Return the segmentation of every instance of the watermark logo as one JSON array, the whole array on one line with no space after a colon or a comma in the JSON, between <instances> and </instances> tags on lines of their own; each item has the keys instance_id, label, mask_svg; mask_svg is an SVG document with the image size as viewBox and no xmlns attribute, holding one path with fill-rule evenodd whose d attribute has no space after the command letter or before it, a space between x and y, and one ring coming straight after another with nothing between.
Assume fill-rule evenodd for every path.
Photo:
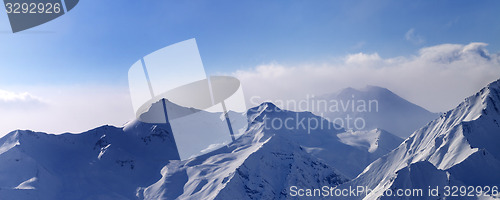
<instances>
[{"instance_id":1,"label":"watermark logo","mask_svg":"<svg viewBox=\"0 0 500 200\"><path fill-rule=\"evenodd\" d=\"M290 99L286 100L275 99L277 100L265 100L264 102L273 102L276 106L272 112L289 112L286 110L298 111L291 115L283 115L286 117L274 118L267 118L264 129L269 130L276 130L281 129L305 131L309 134L313 131L318 130L355 130L353 131L365 130L367 126L365 116L371 113L375 113L379 112L379 103L377 99L357 99L354 95L352 98L338 99L331 99L317 98L313 95L306 95L305 99L297 100ZM250 104L257 105L264 100L259 96L254 96L250 98ZM305 115L298 112L301 111L308 111L315 115Z\"/></svg>"},{"instance_id":2,"label":"watermark logo","mask_svg":"<svg viewBox=\"0 0 500 200\"><path fill-rule=\"evenodd\" d=\"M167 128L170 128L169 132L173 133L180 159L186 159L199 154L214 150L235 140L242 134L247 124L245 113L246 107L240 81L234 77L226 76L207 76L205 72L195 39L190 39L163 48L143 57L131 66L128 75L130 93L137 120L145 123L158 124L167 124Z\"/></svg>"},{"instance_id":3,"label":"watermark logo","mask_svg":"<svg viewBox=\"0 0 500 200\"><path fill-rule=\"evenodd\" d=\"M50 21L63 15L71 10L78 4L79 0L13 0L3 0L4 4L9 20L13 33L19 32L45 23Z\"/></svg>"}]
</instances>

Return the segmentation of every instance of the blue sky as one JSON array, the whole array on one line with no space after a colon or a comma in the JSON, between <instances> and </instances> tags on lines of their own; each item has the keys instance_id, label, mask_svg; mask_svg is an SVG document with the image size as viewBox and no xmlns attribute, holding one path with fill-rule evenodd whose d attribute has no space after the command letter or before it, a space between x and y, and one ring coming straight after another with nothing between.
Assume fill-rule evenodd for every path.
<instances>
[{"instance_id":1,"label":"blue sky","mask_svg":"<svg viewBox=\"0 0 500 200\"><path fill-rule=\"evenodd\" d=\"M350 53L364 52L369 53L377 52L382 58L408 55L416 52L420 47L446 43L487 42L490 52L498 52L500 44L500 22L499 17L500 2L495 1L369 1L237 1L181 1L134 2L82 0L77 7L66 15L48 23L24 32L11 34L5 11L0 12L0 52L3 58L0 68L0 85L37 84L78 84L97 83L127 85L126 75L128 68L139 58L165 46L193 37L197 39L201 55L208 73L228 72L270 62L290 63L326 60ZM416 41L407 40L404 35L412 29Z\"/></svg>"},{"instance_id":2,"label":"blue sky","mask_svg":"<svg viewBox=\"0 0 500 200\"><path fill-rule=\"evenodd\" d=\"M66 131L83 131L102 124L120 125L133 118L133 112L128 93L127 73L130 66L142 57L166 46L195 37L207 74L234 74L251 84L244 85L251 95L260 95L259 90L266 87L267 95L290 99L294 95L304 95L302 91L309 91L318 93L333 92L343 87L360 87L369 84L387 87L403 97L435 112L445 111L499 75L500 29L500 1L464 1L460 0L422 1L408 0L350 1L159 1L82 0L75 8L65 15L43 25L15 34L11 32L5 8L0 7L0 109L12 108L0 111L0 121L9 121L0 125L0 135L14 129L31 129L58 133ZM464 58L459 62L443 64L434 62L433 58L458 54ZM20 101L38 106L40 108L27 110L25 105L11 102ZM403 70L394 70L385 77L384 71L387 66ZM479 55L484 52L493 59L484 59ZM302 80L297 86L287 80ZM287 83L287 87L278 87L278 82ZM448 84L441 83L442 77L449 79ZM380 73L378 79L368 76ZM291 71L297 74L287 74L282 71ZM52 124L62 121L65 125ZM431 79L427 74L437 75ZM334 76L343 73L343 78Z\"/></svg>"}]
</instances>

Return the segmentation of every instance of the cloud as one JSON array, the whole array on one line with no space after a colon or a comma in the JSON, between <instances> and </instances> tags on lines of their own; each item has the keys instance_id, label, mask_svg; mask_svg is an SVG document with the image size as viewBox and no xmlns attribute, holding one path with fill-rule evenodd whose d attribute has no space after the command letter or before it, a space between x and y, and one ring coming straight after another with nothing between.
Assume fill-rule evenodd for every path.
<instances>
[{"instance_id":1,"label":"cloud","mask_svg":"<svg viewBox=\"0 0 500 200\"><path fill-rule=\"evenodd\" d=\"M456 44L445 44L422 48L416 55L405 56L390 58L382 58L376 53L370 54L362 53L346 55L336 62L298 64L292 66L273 63L257 66L251 69L238 71L233 74L241 80L250 107L256 101L271 100L302 99L309 95L317 95L336 92L341 89L347 87L361 88L367 85L376 85L387 88L406 99L423 107L435 112L441 112L453 108L466 97L473 94L490 82L500 78L500 54L490 54L486 49L487 43L471 43L466 45Z\"/></svg>"},{"instance_id":2,"label":"cloud","mask_svg":"<svg viewBox=\"0 0 500 200\"><path fill-rule=\"evenodd\" d=\"M406 40L412 42L414 44L419 45L424 43L425 41L423 37L415 33L415 29L413 27L406 32L405 37Z\"/></svg>"},{"instance_id":3,"label":"cloud","mask_svg":"<svg viewBox=\"0 0 500 200\"><path fill-rule=\"evenodd\" d=\"M24 109L22 110L37 108L45 105L46 104L42 99L27 92L19 93L9 91L0 89L0 108L5 109Z\"/></svg>"},{"instance_id":4,"label":"cloud","mask_svg":"<svg viewBox=\"0 0 500 200\"><path fill-rule=\"evenodd\" d=\"M359 65L376 64L382 61L382 59L377 53L371 54L358 53L356 54L351 54L347 56L346 55L345 62L346 64L355 65Z\"/></svg>"},{"instance_id":5,"label":"cloud","mask_svg":"<svg viewBox=\"0 0 500 200\"><path fill-rule=\"evenodd\" d=\"M284 65L276 62L257 66L247 70L240 70L233 73L240 79L250 107L252 97L260 97L254 101L274 100L303 99L307 95L332 93L346 87L362 88L367 85L376 85L388 88L404 98L435 112L445 111L454 107L466 97L473 94L490 82L500 78L500 54L491 54L486 49L487 43L471 43L466 45L456 44L445 44L422 48L414 55L389 58L384 58L376 53L361 53L345 55L331 62L306 63L293 65ZM119 87L96 85L85 85L83 86L38 86L14 88L10 87L6 90L0 90L0 136L16 129L27 129L52 133L75 132L85 131L104 124L110 124L119 126L134 118L134 112L127 86ZM11 91L31 91L21 93Z\"/></svg>"},{"instance_id":6,"label":"cloud","mask_svg":"<svg viewBox=\"0 0 500 200\"><path fill-rule=\"evenodd\" d=\"M30 91L33 93L18 93L0 90L0 137L16 129L25 129L57 134L68 132L76 133L88 130L102 125L109 124L117 126L121 126L128 121L134 119L134 113L129 92L127 87L117 87L97 85L81 85L77 86L17 86L15 89L9 88L10 91ZM31 94L41 94L44 96L36 96Z\"/></svg>"},{"instance_id":7,"label":"cloud","mask_svg":"<svg viewBox=\"0 0 500 200\"><path fill-rule=\"evenodd\" d=\"M355 50L360 49L366 45L366 42L362 41L359 42L354 45L350 47L352 48L350 49Z\"/></svg>"}]
</instances>

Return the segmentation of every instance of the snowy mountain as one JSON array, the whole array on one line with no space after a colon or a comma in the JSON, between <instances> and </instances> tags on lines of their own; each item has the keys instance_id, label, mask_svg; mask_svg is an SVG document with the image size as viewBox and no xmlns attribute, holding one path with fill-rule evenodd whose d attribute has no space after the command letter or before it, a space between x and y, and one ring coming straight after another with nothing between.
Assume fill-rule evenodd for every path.
<instances>
[{"instance_id":1,"label":"snowy mountain","mask_svg":"<svg viewBox=\"0 0 500 200\"><path fill-rule=\"evenodd\" d=\"M265 103L247 112L249 126L246 132L234 142L213 151L186 160L180 161L173 137L167 124L147 124L135 120L122 127L103 126L83 133L55 135L29 131L15 131L0 139L0 199L155 199L188 198L193 199L210 198L225 199L230 196L245 199L289 198L288 187L292 184L303 187L319 187L323 185L335 186L355 177L370 163L397 146L400 142L400 138L380 129L368 131L347 132L337 126L309 112L294 112L283 110L270 103ZM317 122L322 125L315 128L302 122ZM279 127L273 126L279 121L287 124ZM218 113L211 116L220 120Z\"/></svg>"},{"instance_id":2,"label":"snowy mountain","mask_svg":"<svg viewBox=\"0 0 500 200\"><path fill-rule=\"evenodd\" d=\"M231 134L221 107L219 111L208 111L180 106L165 99L159 99L158 101L151 104L147 111L138 115L138 121L145 122L164 123L168 120L170 129L167 130L172 133L176 142L180 158L185 159L199 155L228 144L232 141ZM238 113L230 110L227 114L230 121L235 139L243 134L246 129L247 120L245 113Z\"/></svg>"},{"instance_id":3,"label":"snowy mountain","mask_svg":"<svg viewBox=\"0 0 500 200\"><path fill-rule=\"evenodd\" d=\"M176 198L185 199L284 199L288 196L286 190L290 183L308 186L314 186L318 187L324 184L337 185L348 180L335 169L307 153L304 149L285 137L268 134L261 131L261 124L251 126L252 132L243 136L230 145L204 155L185 161L173 162L163 168L162 173L163 177L157 182L144 190L143 199L172 199Z\"/></svg>"},{"instance_id":4,"label":"snowy mountain","mask_svg":"<svg viewBox=\"0 0 500 200\"><path fill-rule=\"evenodd\" d=\"M375 199L380 197L384 199L414 199L410 197L392 197L382 196L387 189L394 190L398 189L419 188L424 189L426 195L428 185L432 187L440 186L440 198L444 199L443 187L447 186L451 187L456 186L474 186L491 187L500 185L500 79L483 88L474 95L467 98L454 109L447 112L425 126L416 131L398 147L393 151L370 164L358 177L350 182L339 187L344 188L363 185L374 189L365 199ZM420 199L436 199L437 197L424 196ZM477 199L468 196L463 199Z\"/></svg>"},{"instance_id":5,"label":"snowy mountain","mask_svg":"<svg viewBox=\"0 0 500 200\"><path fill-rule=\"evenodd\" d=\"M14 131L0 139L0 199L130 199L134 199L136 195L136 188L150 185L161 177L159 171L169 160L178 159L178 155L173 138L163 125L148 125L133 121L123 128L104 126L79 134L72 134L52 135L38 132L26 131Z\"/></svg>"},{"instance_id":6,"label":"snowy mountain","mask_svg":"<svg viewBox=\"0 0 500 200\"><path fill-rule=\"evenodd\" d=\"M269 127L273 122L280 121L284 122L288 119L290 124L314 119L325 124L329 122L309 112L295 112L282 110L271 103L265 103L248 111L249 127L248 131L234 143L210 153L184 161L173 162L162 169L162 177L158 182L143 190L143 199L170 199L174 198L201 199L285 199L292 198L288 192L291 185L309 188L318 188L325 185L334 186L344 182L360 173L363 168L382 154L388 152L400 144L401 139L383 130L377 130L358 132L346 132L342 129L336 129L324 127L310 130L306 127L299 126L291 128L278 128Z\"/></svg>"},{"instance_id":7,"label":"snowy mountain","mask_svg":"<svg viewBox=\"0 0 500 200\"><path fill-rule=\"evenodd\" d=\"M374 190L366 196L353 196L340 199L448 199L444 190L445 186L498 186L500 182L500 123L500 80L490 84L455 108L419 129L402 143L400 138L381 128L355 131L345 129L310 112L296 112L283 110L271 103L264 103L246 112L246 131L233 142L181 161L172 129L169 124L150 124L134 120L123 127L103 126L83 133L55 135L30 131L14 131L0 139L0 199L192 199L294 199L290 192L290 186L301 188L319 188L329 186L341 189L359 186L366 186ZM384 195L387 190L408 189L423 189L423 194L427 194L427 187L439 187L435 197L389 197ZM185 108L175 108L184 116L197 112L209 121L221 121L220 114ZM409 104L395 101L387 90L378 88L376 93L393 100L382 101L379 97L380 111L384 102L390 102L400 109L409 109ZM191 126L199 131L204 131L200 127ZM471 196L463 199L476 199ZM372 96L362 98L369 100Z\"/></svg>"},{"instance_id":8,"label":"snowy mountain","mask_svg":"<svg viewBox=\"0 0 500 200\"><path fill-rule=\"evenodd\" d=\"M358 147L363 149L369 152L372 156L377 158L382 156L388 153L397 147L404 140L384 130L380 129L374 129L369 131L348 131L341 133L337 135L342 143L352 146Z\"/></svg>"},{"instance_id":9,"label":"snowy mountain","mask_svg":"<svg viewBox=\"0 0 500 200\"><path fill-rule=\"evenodd\" d=\"M263 103L261 106L253 108L248 111L247 115L251 124L258 124L263 127L263 132L269 134L282 135L304 148L306 151L314 156L323 160L328 164L336 168L349 178L354 178L370 163L381 156L374 151L370 152L369 149L362 147L361 143L362 139L353 139L363 137L371 139L364 139L370 143L376 143L379 138L381 141L382 147L374 147L380 151L387 153L399 145L402 141L390 133L383 131L383 137L379 137L381 132L375 131L369 131L364 133L358 132L346 132L343 128L309 112L296 112L283 110L271 103ZM291 127L276 127L276 121L291 125ZM348 143L348 137L351 137L351 143Z\"/></svg>"},{"instance_id":10,"label":"snowy mountain","mask_svg":"<svg viewBox=\"0 0 500 200\"><path fill-rule=\"evenodd\" d=\"M406 138L416 130L439 116L438 114L429 112L423 108L408 101L402 98L385 88L374 86L368 86L362 89L346 88L337 93L319 96L315 98L318 105L314 112L316 114L327 118L335 122L335 119L342 119L343 125L346 129L361 130L369 130L379 128L386 130L402 138ZM364 120L364 125L361 121L355 122L356 117ZM322 106L321 101L327 102L328 106Z\"/></svg>"}]
</instances>

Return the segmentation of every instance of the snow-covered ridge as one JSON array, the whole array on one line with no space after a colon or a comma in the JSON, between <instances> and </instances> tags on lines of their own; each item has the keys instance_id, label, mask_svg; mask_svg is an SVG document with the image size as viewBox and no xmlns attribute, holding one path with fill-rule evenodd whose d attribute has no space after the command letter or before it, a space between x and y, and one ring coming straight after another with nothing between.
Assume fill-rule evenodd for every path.
<instances>
[{"instance_id":1,"label":"snow-covered ridge","mask_svg":"<svg viewBox=\"0 0 500 200\"><path fill-rule=\"evenodd\" d=\"M163 177L157 182L149 187L144 189L142 194L144 199L171 199L175 198L188 199L282 199L287 198L287 188L290 182L306 185L312 185L318 187L322 184L330 184L335 186L348 180L335 169L314 157L313 157L297 144L282 136L262 132L262 123L254 123L250 128L249 132L230 145L209 153L184 161L173 162L163 168L162 173Z\"/></svg>"},{"instance_id":2,"label":"snow-covered ridge","mask_svg":"<svg viewBox=\"0 0 500 200\"><path fill-rule=\"evenodd\" d=\"M185 161L173 162L163 168L162 173L163 177L159 181L139 192L140 196L146 199L176 198L187 199L286 199L291 198L289 188L293 185L303 188L319 188L323 186L335 186L348 180L349 176L354 177L363 167L380 156L376 153L371 152L366 148L360 147L361 141L374 144L379 140L382 149L396 147L399 143L393 144L387 137L398 141L398 137L381 130L376 130L354 134L350 137L353 146L343 143L338 136L345 130L325 129L314 129L309 134L299 126L297 129L272 129L266 128L273 120L278 119L282 120L291 119L295 122L303 119L314 118L320 120L326 120L307 112L295 112L283 110L271 103L264 103L247 111L249 125L247 132L233 143L220 149ZM354 140L358 135L366 136L365 139Z\"/></svg>"},{"instance_id":3,"label":"snow-covered ridge","mask_svg":"<svg viewBox=\"0 0 500 200\"><path fill-rule=\"evenodd\" d=\"M203 199L223 198L231 196L254 199L269 198L281 199L289 197L289 185L295 185L305 187L335 186L356 176L367 165L396 146L400 142L398 137L379 129L370 131L350 132L330 126L316 128L311 130L304 126L295 126L291 129L268 126L274 120L290 120L291 124L310 119L325 123L331 123L309 112L295 112L283 110L271 103L265 103L247 111L248 130L234 142L215 150L184 161L179 161L175 142L167 124L149 124L133 120L124 127L103 126L80 134L70 134L54 135L29 131L15 131L0 139L0 199L33 199L40 195L42 199L83 199L87 198L136 199L180 198ZM369 148L363 145L369 143Z\"/></svg>"},{"instance_id":4,"label":"snow-covered ridge","mask_svg":"<svg viewBox=\"0 0 500 200\"><path fill-rule=\"evenodd\" d=\"M290 198L289 187L294 185L306 188L318 188L325 185L336 186L356 177L371 162L390 152L401 143L401 139L382 129L377 129L358 131L347 131L324 119L309 112L296 112L284 110L271 103L264 103L259 106L249 109L246 114L248 127L244 134L234 142L207 153L179 162L175 142L167 124L147 124L135 120L122 127L103 126L80 134L53 135L28 131L15 131L0 140L0 199L32 199L38 196L48 199L83 199L87 198L100 199L163 199L223 199L230 197L241 199L283 199ZM313 128L299 124L310 120L330 125ZM274 121L288 122L292 127L272 127Z\"/></svg>"},{"instance_id":5,"label":"snow-covered ridge","mask_svg":"<svg viewBox=\"0 0 500 200\"><path fill-rule=\"evenodd\" d=\"M500 179L500 158L500 116L499 106L500 102L500 80L497 80L466 99L454 109L447 112L425 126L416 131L397 148L393 151L370 164L357 178L341 187L346 187L350 185L364 185L374 188L373 192L364 199L373 199L379 197L383 191L389 188L403 188L409 184L402 185L397 181L399 176L396 172L420 162L427 162L433 165L436 170L441 170L449 175L446 179L448 185L453 184L458 185L462 184L474 186L488 184L500 185ZM429 185L438 184L429 179L425 184ZM423 185L422 182L416 185Z\"/></svg>"},{"instance_id":6,"label":"snow-covered ridge","mask_svg":"<svg viewBox=\"0 0 500 200\"><path fill-rule=\"evenodd\" d=\"M160 169L172 159L178 159L172 136L160 125L147 126L136 121L129 123L124 129L111 126L104 126L78 134L69 134L55 135L29 131L13 131L1 139L0 168L0 199L101 199L105 198L118 199L134 199L136 188L150 185L160 177Z\"/></svg>"}]
</instances>

